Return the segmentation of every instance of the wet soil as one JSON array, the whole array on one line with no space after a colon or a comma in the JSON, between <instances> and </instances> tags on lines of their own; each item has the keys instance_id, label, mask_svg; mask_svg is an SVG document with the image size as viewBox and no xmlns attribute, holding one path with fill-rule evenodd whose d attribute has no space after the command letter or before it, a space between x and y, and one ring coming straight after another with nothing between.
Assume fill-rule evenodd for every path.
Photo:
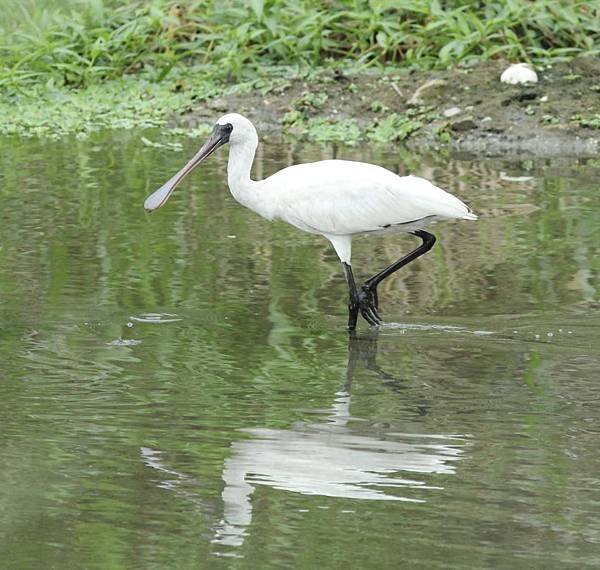
<instances>
[{"instance_id":1,"label":"wet soil","mask_svg":"<svg viewBox=\"0 0 600 570\"><path fill-rule=\"evenodd\" d=\"M311 79L298 76L252 92L220 96L192 110L179 121L189 125L202 121L211 121L220 113L235 110L248 116L262 133L290 131L297 135L303 131L297 126L316 119L334 125L352 120L364 133L393 113L406 116L416 116L421 126L405 138L406 145L414 147L432 147L449 146L456 150L488 154L577 155L594 155L600 151L600 57L581 57L566 63L558 63L537 69L538 84L507 85L500 82L500 75L509 63L505 61L490 61L472 68L441 71L375 70L354 74L334 71L324 72Z\"/></svg>"}]
</instances>

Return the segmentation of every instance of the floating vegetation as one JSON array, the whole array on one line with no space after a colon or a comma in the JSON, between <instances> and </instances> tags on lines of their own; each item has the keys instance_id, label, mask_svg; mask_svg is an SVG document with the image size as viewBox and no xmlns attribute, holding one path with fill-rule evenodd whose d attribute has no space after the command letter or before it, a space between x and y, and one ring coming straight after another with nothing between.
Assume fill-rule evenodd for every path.
<instances>
[{"instance_id":1,"label":"floating vegetation","mask_svg":"<svg viewBox=\"0 0 600 570\"><path fill-rule=\"evenodd\" d=\"M319 119L310 119L307 123L302 134L309 140L317 142L343 142L350 145L355 144L362 138L361 130L356 120L352 119L331 120L317 118Z\"/></svg>"},{"instance_id":2,"label":"floating vegetation","mask_svg":"<svg viewBox=\"0 0 600 570\"><path fill-rule=\"evenodd\" d=\"M592 116L584 116L580 114L576 114L576 115L572 117L572 122L576 123L578 126L595 129L600 129L600 114L596 114Z\"/></svg>"},{"instance_id":3,"label":"floating vegetation","mask_svg":"<svg viewBox=\"0 0 600 570\"><path fill-rule=\"evenodd\" d=\"M382 120L378 122L367 130L367 137L374 142L382 143L399 141L404 140L422 127L423 123L419 120L402 114L393 113L388 115Z\"/></svg>"},{"instance_id":4,"label":"floating vegetation","mask_svg":"<svg viewBox=\"0 0 600 570\"><path fill-rule=\"evenodd\" d=\"M120 129L143 128L163 126L175 115L188 111L192 105L198 105L211 98L234 90L238 92L252 89L252 82L241 83L233 87L224 86L208 78L205 72L195 74L190 71L185 83L185 88L181 88L179 83L155 83L141 77L126 76L121 79L90 86L83 90L60 88L47 89L42 87L32 87L25 93L15 93L0 99L0 135L40 136L55 138L74 133L81 138L99 129ZM197 138L207 133L205 126L194 128L173 130L179 134Z\"/></svg>"},{"instance_id":5,"label":"floating vegetation","mask_svg":"<svg viewBox=\"0 0 600 570\"><path fill-rule=\"evenodd\" d=\"M215 84L207 80L199 81L192 90L175 92L166 84L156 84L140 78L126 77L125 78L91 86L84 90L30 88L26 94L16 94L0 99L0 134L10 135L58 137L74 133L81 136L103 128L122 129L154 127L163 125L171 114L183 109L194 101L200 101L220 91Z\"/></svg>"}]
</instances>

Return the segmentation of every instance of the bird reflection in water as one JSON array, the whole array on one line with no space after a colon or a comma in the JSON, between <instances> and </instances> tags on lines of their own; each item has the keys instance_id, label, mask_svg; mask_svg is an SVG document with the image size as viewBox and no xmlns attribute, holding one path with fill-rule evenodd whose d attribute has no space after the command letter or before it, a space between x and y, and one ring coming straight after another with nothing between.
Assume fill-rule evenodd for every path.
<instances>
[{"instance_id":1,"label":"bird reflection in water","mask_svg":"<svg viewBox=\"0 0 600 570\"><path fill-rule=\"evenodd\" d=\"M224 485L222 493L223 515L221 522L216 526L213 541L228 546L241 546L252 519L252 494L258 485L307 495L362 500L425 502L424 493L415 498L413 490L440 489L429 485L418 475L429 474L451 474L455 473L454 462L463 457L466 436L386 432L350 415L351 384L358 362L375 373L391 388L398 382L376 364L377 333L373 331L367 336L350 335L348 362L345 382L323 421L312 423L299 422L287 430L253 428L242 430L253 437L232 442L229 458L225 462L222 474ZM175 490L185 476L162 465L159 452L143 447L142 456L147 466L175 476L167 488Z\"/></svg>"}]
</instances>

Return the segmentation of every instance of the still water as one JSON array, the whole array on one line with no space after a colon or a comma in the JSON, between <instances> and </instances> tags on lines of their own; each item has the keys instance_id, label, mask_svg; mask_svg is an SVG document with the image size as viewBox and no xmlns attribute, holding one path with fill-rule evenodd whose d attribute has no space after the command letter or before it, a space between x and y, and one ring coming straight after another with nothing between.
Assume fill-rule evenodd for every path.
<instances>
[{"instance_id":1,"label":"still water","mask_svg":"<svg viewBox=\"0 0 600 570\"><path fill-rule=\"evenodd\" d=\"M0 140L0 568L565 568L598 567L600 561L600 319L599 315L600 163L596 160L508 160L416 155L397 149L331 148L272 141L261 148L254 173L261 178L289 164L334 156L378 162L395 171L423 175L466 200L481 217L479 222L450 222L432 227L439 240L433 251L382 284L379 296L387 326L369 331L363 320L356 339L345 333L347 288L336 256L325 240L261 219L234 202L225 185L226 149L209 159L178 189L166 207L149 217L142 209L143 198L172 175L198 146L185 140L182 152L145 147L137 134L112 134L85 141ZM358 275L369 276L419 243L413 236L356 239L353 260Z\"/></svg>"}]
</instances>

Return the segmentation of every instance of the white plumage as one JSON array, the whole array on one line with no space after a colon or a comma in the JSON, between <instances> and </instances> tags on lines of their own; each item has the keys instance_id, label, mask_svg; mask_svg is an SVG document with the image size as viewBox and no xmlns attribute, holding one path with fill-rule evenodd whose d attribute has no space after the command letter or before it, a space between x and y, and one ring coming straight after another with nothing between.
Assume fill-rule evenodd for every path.
<instances>
[{"instance_id":1,"label":"white plumage","mask_svg":"<svg viewBox=\"0 0 600 570\"><path fill-rule=\"evenodd\" d=\"M250 121L241 115L233 113L220 117L210 138L186 166L146 200L145 209L151 212L164 204L177 184L204 158L225 142L229 142L228 182L231 193L237 201L269 220L280 219L307 232L323 235L332 243L344 267L350 289L351 303L351 315L359 310L371 324L378 322L376 286L387 274L376 280L385 270L364 284L360 293L356 287L350 267L352 237L356 234L401 231L414 233L430 244L424 249L414 250L417 257L432 247L435 237L422 230L432 222L445 219L462 219L473 220L478 219L462 201L422 178L414 176L401 177L382 167L366 163L342 160L329 160L290 166L261 181L252 181L250 174L258 141L256 130ZM351 317L348 328L354 328L356 320ZM411 258L395 268L390 273L412 260Z\"/></svg>"},{"instance_id":2,"label":"white plumage","mask_svg":"<svg viewBox=\"0 0 600 570\"><path fill-rule=\"evenodd\" d=\"M376 231L392 224L403 224L434 215L443 218L461 218L468 214L468 209L461 201L422 178L411 176L400 177L387 169L371 164L342 160L327 160L318 162L298 165L285 168L260 183L257 190L269 192L278 203L278 211L283 220L289 214L295 215L307 225L315 228L316 233L349 234Z\"/></svg>"}]
</instances>

